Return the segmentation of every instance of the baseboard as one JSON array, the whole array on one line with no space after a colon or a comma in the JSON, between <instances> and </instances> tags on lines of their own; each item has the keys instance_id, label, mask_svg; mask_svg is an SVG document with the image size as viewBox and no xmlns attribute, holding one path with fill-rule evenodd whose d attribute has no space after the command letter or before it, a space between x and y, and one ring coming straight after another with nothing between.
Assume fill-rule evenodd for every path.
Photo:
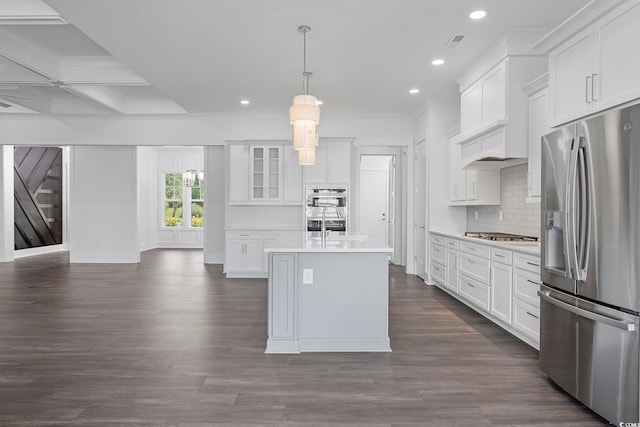
<instances>
[{"instance_id":1,"label":"baseboard","mask_svg":"<svg viewBox=\"0 0 640 427\"><path fill-rule=\"evenodd\" d=\"M224 264L224 254L215 254L207 255L205 250L204 264Z\"/></svg>"},{"instance_id":2,"label":"baseboard","mask_svg":"<svg viewBox=\"0 0 640 427\"><path fill-rule=\"evenodd\" d=\"M116 253L110 254L75 254L71 253L70 259L70 263L103 263L107 264L112 263L120 263L127 264L140 263L140 255L138 251L137 253L129 254Z\"/></svg>"},{"instance_id":3,"label":"baseboard","mask_svg":"<svg viewBox=\"0 0 640 427\"><path fill-rule=\"evenodd\" d=\"M57 245L53 245L34 248L30 248L17 250L14 251L14 258L20 258L30 256L39 255L56 252L67 251L68 249L62 244Z\"/></svg>"},{"instance_id":4,"label":"baseboard","mask_svg":"<svg viewBox=\"0 0 640 427\"><path fill-rule=\"evenodd\" d=\"M140 244L140 251L142 252L158 248L159 247L157 242L154 242L150 243Z\"/></svg>"},{"instance_id":5,"label":"baseboard","mask_svg":"<svg viewBox=\"0 0 640 427\"><path fill-rule=\"evenodd\" d=\"M264 353L271 354L299 354L300 352L297 340L289 340L267 339L267 346Z\"/></svg>"},{"instance_id":6,"label":"baseboard","mask_svg":"<svg viewBox=\"0 0 640 427\"><path fill-rule=\"evenodd\" d=\"M357 338L352 339L348 338L340 339L299 339L299 348L301 352L391 352L390 339L388 338Z\"/></svg>"}]
</instances>

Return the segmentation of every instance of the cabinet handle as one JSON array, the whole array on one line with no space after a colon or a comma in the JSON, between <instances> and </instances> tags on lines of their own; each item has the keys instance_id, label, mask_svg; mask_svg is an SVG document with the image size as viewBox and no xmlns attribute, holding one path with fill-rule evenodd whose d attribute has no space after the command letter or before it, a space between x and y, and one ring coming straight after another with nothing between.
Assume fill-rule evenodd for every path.
<instances>
[{"instance_id":1,"label":"cabinet handle","mask_svg":"<svg viewBox=\"0 0 640 427\"><path fill-rule=\"evenodd\" d=\"M471 264L476 264L476 261L470 259L466 260Z\"/></svg>"},{"instance_id":2,"label":"cabinet handle","mask_svg":"<svg viewBox=\"0 0 640 427\"><path fill-rule=\"evenodd\" d=\"M585 88L585 94L586 100L585 98L586 103L591 103L592 101L592 95L591 91L592 87L592 82L591 84L592 76L591 75L587 76L586 75Z\"/></svg>"},{"instance_id":3,"label":"cabinet handle","mask_svg":"<svg viewBox=\"0 0 640 427\"><path fill-rule=\"evenodd\" d=\"M529 266L530 265L538 267L541 265L534 263L528 261L526 262Z\"/></svg>"},{"instance_id":4,"label":"cabinet handle","mask_svg":"<svg viewBox=\"0 0 640 427\"><path fill-rule=\"evenodd\" d=\"M539 319L539 316L536 315L528 311L525 312L532 317L537 318L535 319Z\"/></svg>"},{"instance_id":5,"label":"cabinet handle","mask_svg":"<svg viewBox=\"0 0 640 427\"><path fill-rule=\"evenodd\" d=\"M535 281L528 279L527 278L527 282L531 283L535 285L539 285L539 283Z\"/></svg>"},{"instance_id":6,"label":"cabinet handle","mask_svg":"<svg viewBox=\"0 0 640 427\"><path fill-rule=\"evenodd\" d=\"M599 74L595 73L593 75L592 73L591 86L591 95L592 101L598 101L600 97L596 94L597 92L598 85L596 82L598 75Z\"/></svg>"},{"instance_id":7,"label":"cabinet handle","mask_svg":"<svg viewBox=\"0 0 640 427\"><path fill-rule=\"evenodd\" d=\"M475 285L471 284L470 282L466 282L469 287L475 288Z\"/></svg>"},{"instance_id":8,"label":"cabinet handle","mask_svg":"<svg viewBox=\"0 0 640 427\"><path fill-rule=\"evenodd\" d=\"M503 258L504 260L505 256L497 253L493 255L497 257L499 258Z\"/></svg>"}]
</instances>

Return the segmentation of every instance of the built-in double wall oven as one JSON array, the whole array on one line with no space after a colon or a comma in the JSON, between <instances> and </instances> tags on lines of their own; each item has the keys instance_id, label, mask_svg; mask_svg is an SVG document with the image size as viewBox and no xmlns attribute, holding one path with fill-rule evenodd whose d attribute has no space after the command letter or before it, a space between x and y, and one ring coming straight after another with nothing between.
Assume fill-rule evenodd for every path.
<instances>
[{"instance_id":1,"label":"built-in double wall oven","mask_svg":"<svg viewBox=\"0 0 640 427\"><path fill-rule=\"evenodd\" d=\"M322 223L324 218L325 226L325 230L342 234L346 234L348 225L348 196L346 188L307 188L305 191L305 216L307 232L312 233L320 233L322 229Z\"/></svg>"}]
</instances>

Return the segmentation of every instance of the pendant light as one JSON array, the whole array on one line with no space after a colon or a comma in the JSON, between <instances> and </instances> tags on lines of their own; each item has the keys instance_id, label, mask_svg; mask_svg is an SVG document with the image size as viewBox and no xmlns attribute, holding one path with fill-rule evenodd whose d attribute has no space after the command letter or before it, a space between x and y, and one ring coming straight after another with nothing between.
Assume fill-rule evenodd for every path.
<instances>
[{"instance_id":1,"label":"pendant light","mask_svg":"<svg viewBox=\"0 0 640 427\"><path fill-rule=\"evenodd\" d=\"M298 150L299 164L304 166L307 165L314 165L315 163L315 156L316 152L314 147L313 149L305 150Z\"/></svg>"},{"instance_id":2,"label":"pendant light","mask_svg":"<svg viewBox=\"0 0 640 427\"><path fill-rule=\"evenodd\" d=\"M293 103L289 109L290 121L293 128L293 148L299 151L299 163L302 165L313 165L315 162L315 148L318 142L317 127L319 123L320 113L316 97L308 94L309 84L309 77L313 74L306 71L306 36L311 30L310 26L303 25L297 28L303 35L304 42L303 47L303 95L298 95L293 98ZM303 155L302 151L306 151Z\"/></svg>"}]
</instances>

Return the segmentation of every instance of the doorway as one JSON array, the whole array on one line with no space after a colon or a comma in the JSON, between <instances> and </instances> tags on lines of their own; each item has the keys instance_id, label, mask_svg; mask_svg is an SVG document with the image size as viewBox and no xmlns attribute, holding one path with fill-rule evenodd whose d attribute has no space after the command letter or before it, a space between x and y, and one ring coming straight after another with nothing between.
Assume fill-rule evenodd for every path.
<instances>
[{"instance_id":1,"label":"doorway","mask_svg":"<svg viewBox=\"0 0 640 427\"><path fill-rule=\"evenodd\" d=\"M406 266L406 252L405 248L406 232L404 217L406 212L403 192L406 185L406 178L404 174L406 169L406 147L360 146L356 150L354 168L357 172L354 177L355 185L355 192L358 196L354 202L355 208L353 212L355 231L364 235L369 239L375 239L394 249L389 260L394 264Z\"/></svg>"},{"instance_id":2,"label":"doorway","mask_svg":"<svg viewBox=\"0 0 640 427\"><path fill-rule=\"evenodd\" d=\"M359 200L360 212L359 220L361 233L366 235L368 239L377 240L388 246L393 242L392 234L395 221L393 210L395 195L393 189L395 166L395 156L383 155L362 155L360 161L360 196Z\"/></svg>"},{"instance_id":3,"label":"doorway","mask_svg":"<svg viewBox=\"0 0 640 427\"><path fill-rule=\"evenodd\" d=\"M414 250L415 258L415 274L424 280L426 276L426 184L426 161L427 157L426 148L426 143L424 140L416 145L415 170L415 215L414 238L415 246Z\"/></svg>"}]
</instances>

